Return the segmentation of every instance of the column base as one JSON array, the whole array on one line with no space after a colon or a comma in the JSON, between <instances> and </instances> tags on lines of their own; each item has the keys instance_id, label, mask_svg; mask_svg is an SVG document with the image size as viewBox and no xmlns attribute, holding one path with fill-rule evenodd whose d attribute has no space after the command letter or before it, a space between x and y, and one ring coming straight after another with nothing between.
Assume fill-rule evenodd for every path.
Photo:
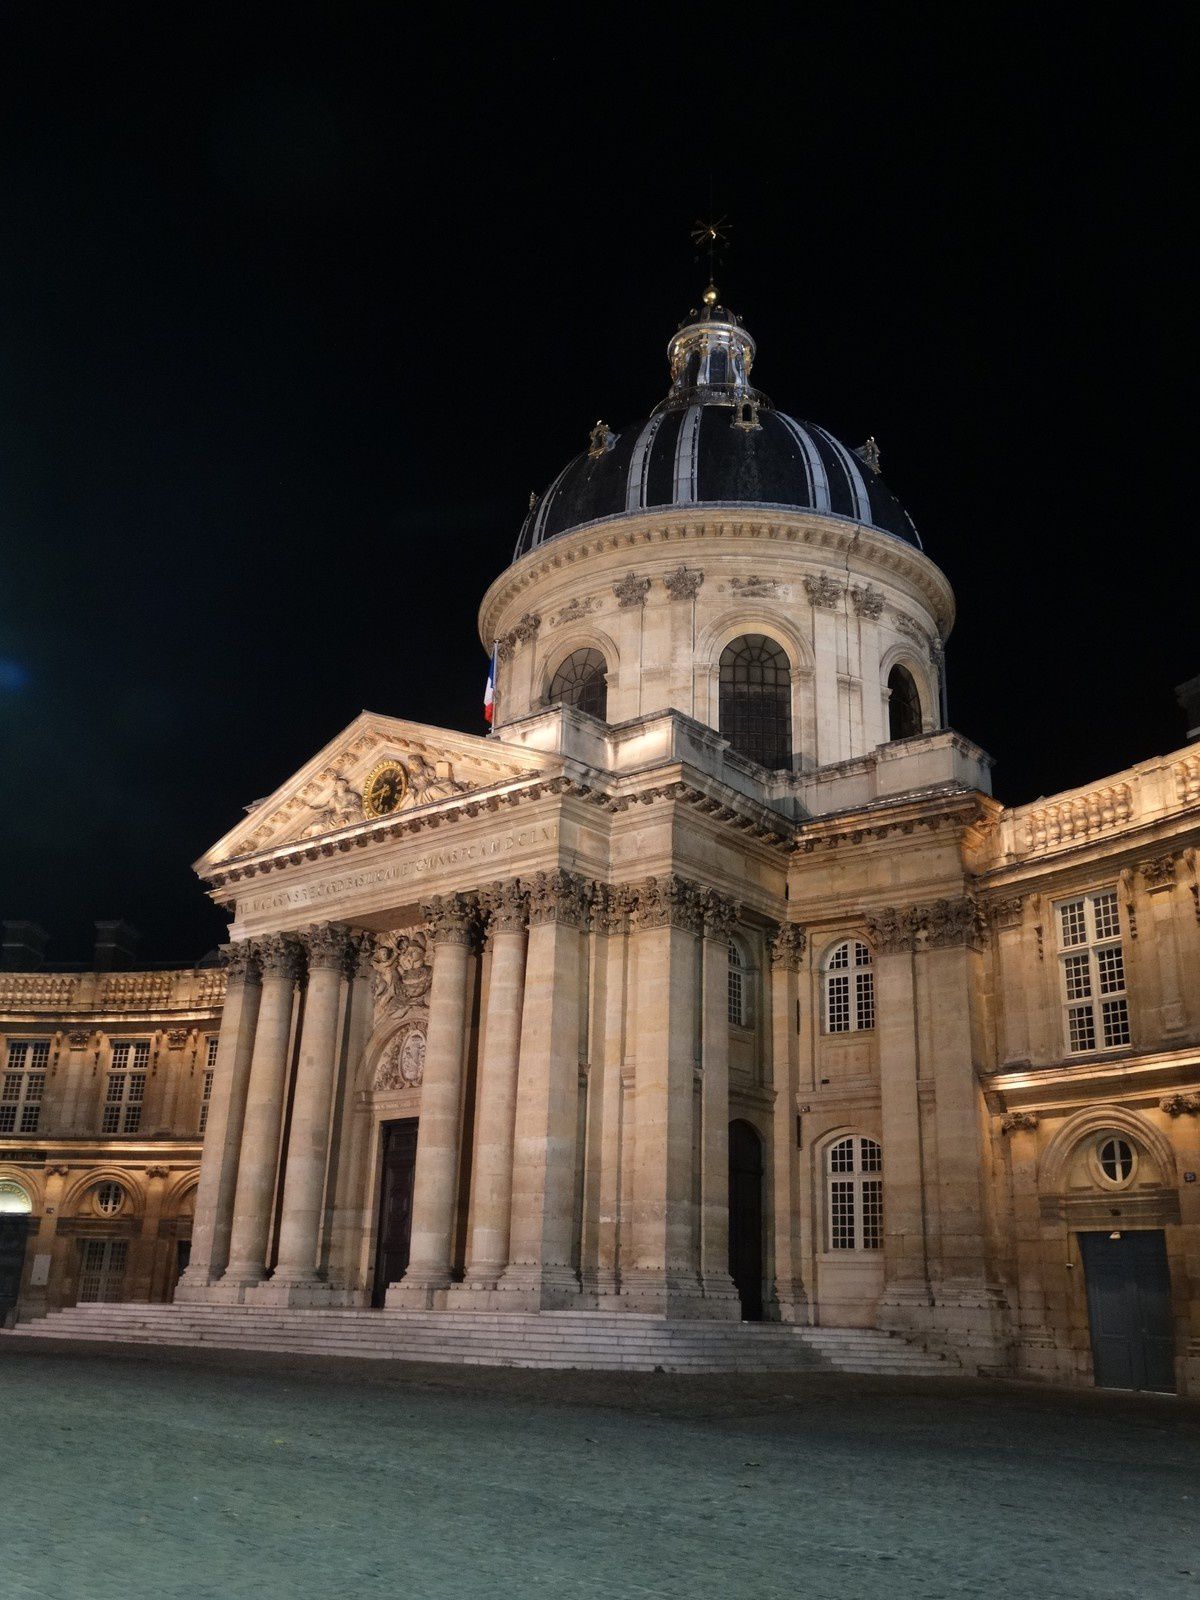
<instances>
[{"instance_id":1,"label":"column base","mask_svg":"<svg viewBox=\"0 0 1200 1600\"><path fill-rule=\"evenodd\" d=\"M584 1309L579 1280L572 1268L560 1266L540 1267L521 1264L507 1266L495 1290L495 1309L518 1311L565 1310Z\"/></svg>"},{"instance_id":2,"label":"column base","mask_svg":"<svg viewBox=\"0 0 1200 1600\"><path fill-rule=\"evenodd\" d=\"M401 1280L388 1286L385 1297L385 1310L425 1310L444 1309L451 1282L449 1274L438 1271L419 1271L415 1273L410 1270Z\"/></svg>"},{"instance_id":3,"label":"column base","mask_svg":"<svg viewBox=\"0 0 1200 1600\"><path fill-rule=\"evenodd\" d=\"M740 1321L742 1317L740 1300L730 1280L728 1294L707 1295L698 1277L688 1272L675 1273L653 1269L629 1269L622 1273L620 1298L623 1310L675 1319Z\"/></svg>"},{"instance_id":4,"label":"column base","mask_svg":"<svg viewBox=\"0 0 1200 1600\"><path fill-rule=\"evenodd\" d=\"M949 1279L931 1284L920 1281L888 1283L878 1303L877 1326L915 1337L932 1349L956 1357L968 1371L1006 1372L1012 1369L1013 1357L1009 1305L1002 1287L977 1280Z\"/></svg>"},{"instance_id":5,"label":"column base","mask_svg":"<svg viewBox=\"0 0 1200 1600\"><path fill-rule=\"evenodd\" d=\"M315 1278L286 1280L275 1277L246 1289L244 1304L262 1307L308 1309L336 1309L360 1307L367 1303L367 1298L362 1292L340 1287Z\"/></svg>"},{"instance_id":6,"label":"column base","mask_svg":"<svg viewBox=\"0 0 1200 1600\"><path fill-rule=\"evenodd\" d=\"M769 1305L771 1320L803 1326L811 1325L811 1311L806 1288L801 1280L777 1280Z\"/></svg>"}]
</instances>

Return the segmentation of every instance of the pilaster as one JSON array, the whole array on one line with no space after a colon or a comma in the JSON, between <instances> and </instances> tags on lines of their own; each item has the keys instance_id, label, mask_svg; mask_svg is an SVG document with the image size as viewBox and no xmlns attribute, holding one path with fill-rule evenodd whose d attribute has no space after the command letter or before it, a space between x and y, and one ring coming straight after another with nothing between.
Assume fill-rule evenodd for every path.
<instances>
[{"instance_id":1,"label":"pilaster","mask_svg":"<svg viewBox=\"0 0 1200 1600\"><path fill-rule=\"evenodd\" d=\"M805 930L796 924L783 923L771 939L771 1053L774 1096L773 1114L774 1240L774 1309L779 1321L806 1322L808 1317L803 1265L799 1156L795 1132L799 1090L799 1045L797 1018L800 968L803 964L807 942Z\"/></svg>"}]
</instances>

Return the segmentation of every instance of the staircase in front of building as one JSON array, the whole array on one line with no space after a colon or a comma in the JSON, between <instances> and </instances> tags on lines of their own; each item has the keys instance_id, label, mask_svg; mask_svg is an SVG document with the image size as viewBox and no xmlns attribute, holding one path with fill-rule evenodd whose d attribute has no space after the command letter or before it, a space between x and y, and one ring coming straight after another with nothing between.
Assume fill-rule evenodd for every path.
<instances>
[{"instance_id":1,"label":"staircase in front of building","mask_svg":"<svg viewBox=\"0 0 1200 1600\"><path fill-rule=\"evenodd\" d=\"M808 1328L776 1323L733 1323L671 1320L643 1314L590 1312L495 1313L346 1310L280 1310L264 1308L123 1303L78 1305L17 1326L6 1336L286 1352L307 1355L530 1368L636 1372L721 1372L816 1371L895 1376L962 1376L958 1362L925 1351L899 1336L872 1329Z\"/></svg>"}]
</instances>

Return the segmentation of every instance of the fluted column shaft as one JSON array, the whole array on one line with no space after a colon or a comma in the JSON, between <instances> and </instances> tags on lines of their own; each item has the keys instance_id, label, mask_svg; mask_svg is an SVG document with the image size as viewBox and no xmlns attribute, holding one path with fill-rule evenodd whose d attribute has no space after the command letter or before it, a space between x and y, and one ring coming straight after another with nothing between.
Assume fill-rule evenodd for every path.
<instances>
[{"instance_id":1,"label":"fluted column shaft","mask_svg":"<svg viewBox=\"0 0 1200 1600\"><path fill-rule=\"evenodd\" d=\"M701 1191L701 1279L706 1298L737 1300L737 1294L729 1272L729 1167L728 1144L729 1112L729 941L737 907L715 891L707 890L700 896L703 919L702 959L701 1088L702 1154Z\"/></svg>"},{"instance_id":2,"label":"fluted column shaft","mask_svg":"<svg viewBox=\"0 0 1200 1600\"><path fill-rule=\"evenodd\" d=\"M463 895L447 895L424 907L434 938L429 1023L423 1081L414 1184L409 1266L398 1290L389 1294L389 1304L426 1304L431 1293L450 1284L462 1129L462 1100L468 1018L468 974L477 913L475 903Z\"/></svg>"},{"instance_id":3,"label":"fluted column shaft","mask_svg":"<svg viewBox=\"0 0 1200 1600\"><path fill-rule=\"evenodd\" d=\"M336 1074L342 978L352 947L347 930L334 924L308 928L301 936L307 956L308 983L283 1181L283 1199L274 1283L311 1283L317 1281L316 1260L328 1150L333 1087Z\"/></svg>"},{"instance_id":4,"label":"fluted column shaft","mask_svg":"<svg viewBox=\"0 0 1200 1600\"><path fill-rule=\"evenodd\" d=\"M189 1265L176 1287L176 1298L187 1299L192 1289L205 1289L222 1273L228 1257L239 1153L253 1047L261 996L261 980L255 944L248 941L223 947L221 954L228 975L196 1199Z\"/></svg>"},{"instance_id":5,"label":"fluted column shaft","mask_svg":"<svg viewBox=\"0 0 1200 1600\"><path fill-rule=\"evenodd\" d=\"M263 1279L287 1078L294 995L300 946L293 935L270 935L259 943L262 966L262 994L252 1056L239 1156L228 1265L222 1281L227 1285L251 1285Z\"/></svg>"},{"instance_id":6,"label":"fluted column shaft","mask_svg":"<svg viewBox=\"0 0 1200 1600\"><path fill-rule=\"evenodd\" d=\"M794 923L781 925L771 942L772 967L771 982L772 1077L775 1094L773 1111L774 1245L773 1267L775 1312L782 1321L803 1321L806 1315L800 1235L801 1220L800 1177L796 1137L799 1061L797 1016L798 1006L798 976L806 946L806 932Z\"/></svg>"},{"instance_id":7,"label":"fluted column shaft","mask_svg":"<svg viewBox=\"0 0 1200 1600\"><path fill-rule=\"evenodd\" d=\"M508 1261L518 1074L526 953L527 898L515 880L494 887L489 918L490 970L484 1046L481 1063L465 1282L471 1288L493 1288Z\"/></svg>"},{"instance_id":8,"label":"fluted column shaft","mask_svg":"<svg viewBox=\"0 0 1200 1600\"><path fill-rule=\"evenodd\" d=\"M589 885L570 872L538 872L530 883L530 926L520 1040L509 1262L498 1288L516 1307L537 1309L572 1303L578 1293L578 1277L572 1262L579 1082L580 1012L580 932L587 915Z\"/></svg>"}]
</instances>

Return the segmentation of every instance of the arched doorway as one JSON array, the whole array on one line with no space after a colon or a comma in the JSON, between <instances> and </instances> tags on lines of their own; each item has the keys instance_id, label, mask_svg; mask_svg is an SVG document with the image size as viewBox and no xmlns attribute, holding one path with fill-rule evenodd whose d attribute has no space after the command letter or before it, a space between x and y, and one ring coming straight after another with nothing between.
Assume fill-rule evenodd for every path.
<instances>
[{"instance_id":1,"label":"arched doorway","mask_svg":"<svg viewBox=\"0 0 1200 1600\"><path fill-rule=\"evenodd\" d=\"M763 1270L762 1216L763 1152L760 1136L751 1124L741 1119L730 1123L728 1144L729 1152L729 1270L741 1302L743 1320L763 1320L762 1280Z\"/></svg>"}]
</instances>

